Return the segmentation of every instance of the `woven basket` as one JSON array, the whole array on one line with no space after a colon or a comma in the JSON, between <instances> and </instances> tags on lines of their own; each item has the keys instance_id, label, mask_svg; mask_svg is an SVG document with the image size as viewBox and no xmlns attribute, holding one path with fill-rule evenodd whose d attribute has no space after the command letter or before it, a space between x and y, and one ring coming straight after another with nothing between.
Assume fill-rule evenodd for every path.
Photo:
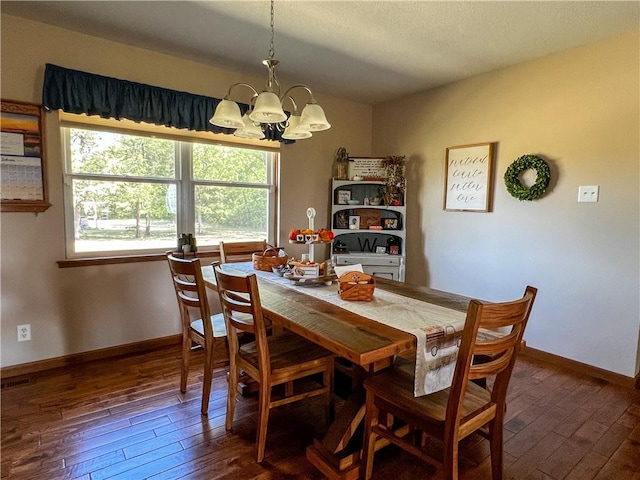
<instances>
[{"instance_id":1,"label":"woven basket","mask_svg":"<svg viewBox=\"0 0 640 480\"><path fill-rule=\"evenodd\" d=\"M288 260L288 256L278 256L278 252L273 246L269 246L261 253L257 252L252 254L253 269L272 272L272 267L278 267L287 264Z\"/></svg>"},{"instance_id":2,"label":"woven basket","mask_svg":"<svg viewBox=\"0 0 640 480\"><path fill-rule=\"evenodd\" d=\"M375 288L375 281L373 276L359 272L347 272L338 279L339 287L338 293L341 299L352 301L370 301L373 299L373 295Z\"/></svg>"}]
</instances>

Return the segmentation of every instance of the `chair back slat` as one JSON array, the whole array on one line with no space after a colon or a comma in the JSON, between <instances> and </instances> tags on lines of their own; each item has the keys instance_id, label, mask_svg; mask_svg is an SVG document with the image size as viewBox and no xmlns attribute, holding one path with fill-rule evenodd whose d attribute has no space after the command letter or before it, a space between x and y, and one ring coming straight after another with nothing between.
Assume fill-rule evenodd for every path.
<instances>
[{"instance_id":1,"label":"chair back slat","mask_svg":"<svg viewBox=\"0 0 640 480\"><path fill-rule=\"evenodd\" d=\"M179 302L184 305L188 307L199 309L200 309L201 305L201 302L199 298L186 295L183 291L179 291L178 294Z\"/></svg>"},{"instance_id":2,"label":"chair back slat","mask_svg":"<svg viewBox=\"0 0 640 480\"><path fill-rule=\"evenodd\" d=\"M506 350L518 344L519 343L520 327L519 327L502 336L489 340L477 340L477 341L474 347L474 355L492 355ZM496 335L501 335L497 331Z\"/></svg>"},{"instance_id":3,"label":"chair back slat","mask_svg":"<svg viewBox=\"0 0 640 480\"><path fill-rule=\"evenodd\" d=\"M470 368L468 379L473 380L482 379L499 373L509 366L513 350L510 349L505 351L500 355L491 359L491 360L481 363L473 365Z\"/></svg>"},{"instance_id":4,"label":"chair back slat","mask_svg":"<svg viewBox=\"0 0 640 480\"><path fill-rule=\"evenodd\" d=\"M196 292L198 291L198 287L192 275L189 275L174 273L174 280L175 284L179 287L180 291L185 291Z\"/></svg>"},{"instance_id":5,"label":"chair back slat","mask_svg":"<svg viewBox=\"0 0 640 480\"><path fill-rule=\"evenodd\" d=\"M514 302L508 302L497 304L484 304L483 310L483 316L481 324L481 328L485 328L496 329L511 326L519 323L522 318L522 300L518 300Z\"/></svg>"}]
</instances>

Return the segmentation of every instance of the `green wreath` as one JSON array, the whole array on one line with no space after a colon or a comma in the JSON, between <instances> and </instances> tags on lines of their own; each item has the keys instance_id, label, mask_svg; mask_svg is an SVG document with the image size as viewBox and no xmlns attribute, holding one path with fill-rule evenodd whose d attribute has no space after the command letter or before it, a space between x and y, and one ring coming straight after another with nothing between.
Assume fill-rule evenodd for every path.
<instances>
[{"instance_id":1,"label":"green wreath","mask_svg":"<svg viewBox=\"0 0 640 480\"><path fill-rule=\"evenodd\" d=\"M550 169L547 163L541 158L531 154L518 157L507 169L504 175L504 179L505 185L509 193L515 198L521 201L525 200L528 201L534 200L540 197L545 193L550 181ZM530 169L535 170L537 175L535 183L530 187L523 186L520 180L520 173Z\"/></svg>"}]
</instances>

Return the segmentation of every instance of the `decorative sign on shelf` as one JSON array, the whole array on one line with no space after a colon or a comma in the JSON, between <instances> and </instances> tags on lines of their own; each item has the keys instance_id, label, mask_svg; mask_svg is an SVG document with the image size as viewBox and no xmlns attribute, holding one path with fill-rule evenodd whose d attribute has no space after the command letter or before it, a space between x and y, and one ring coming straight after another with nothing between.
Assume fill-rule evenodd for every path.
<instances>
[{"instance_id":1,"label":"decorative sign on shelf","mask_svg":"<svg viewBox=\"0 0 640 480\"><path fill-rule=\"evenodd\" d=\"M347 190L338 190L337 195L337 203L342 205L343 204L347 204L350 199L351 201L351 191Z\"/></svg>"},{"instance_id":2,"label":"decorative sign on shelf","mask_svg":"<svg viewBox=\"0 0 640 480\"><path fill-rule=\"evenodd\" d=\"M448 211L465 211L486 212L490 211L492 183L493 153L493 143L485 143L481 144L466 145L446 148L444 209Z\"/></svg>"},{"instance_id":3,"label":"decorative sign on shelf","mask_svg":"<svg viewBox=\"0 0 640 480\"><path fill-rule=\"evenodd\" d=\"M359 229L370 229L371 226L381 226L381 210L361 209L354 209L354 215L359 216Z\"/></svg>"},{"instance_id":4,"label":"decorative sign on shelf","mask_svg":"<svg viewBox=\"0 0 640 480\"><path fill-rule=\"evenodd\" d=\"M352 180L356 177L361 177L362 180L383 180L387 178L387 172L383 165L384 158L362 157L350 157L348 164L348 178Z\"/></svg>"}]
</instances>

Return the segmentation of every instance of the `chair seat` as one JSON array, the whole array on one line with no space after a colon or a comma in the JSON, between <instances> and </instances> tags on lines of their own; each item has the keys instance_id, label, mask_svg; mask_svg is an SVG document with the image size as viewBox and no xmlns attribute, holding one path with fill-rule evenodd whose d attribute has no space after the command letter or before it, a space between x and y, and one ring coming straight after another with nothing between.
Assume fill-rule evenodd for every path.
<instances>
[{"instance_id":1,"label":"chair seat","mask_svg":"<svg viewBox=\"0 0 640 480\"><path fill-rule=\"evenodd\" d=\"M214 338L219 338L226 337L227 335L226 327L223 314L221 313L210 316L210 320L213 328L213 332ZM198 319L190 323L191 328L197 332L204 337L204 327L202 319Z\"/></svg>"},{"instance_id":2,"label":"chair seat","mask_svg":"<svg viewBox=\"0 0 640 480\"><path fill-rule=\"evenodd\" d=\"M279 335L267 337L269 348L272 372L289 368L299 368L301 364L318 360L334 356L333 353L293 333L286 332ZM258 354L256 342L252 341L240 347L240 354L242 358L257 368L258 366Z\"/></svg>"},{"instance_id":3,"label":"chair seat","mask_svg":"<svg viewBox=\"0 0 640 480\"><path fill-rule=\"evenodd\" d=\"M417 397L414 396L414 377L403 369L396 368L370 377L364 383L365 388L375 393L376 397L390 403L402 405L402 410L410 414L414 412L419 416L427 420L432 424L444 424L446 415L447 403L449 399L450 388L431 394ZM462 418L484 409L491 400L490 392L470 381L462 406Z\"/></svg>"}]
</instances>

